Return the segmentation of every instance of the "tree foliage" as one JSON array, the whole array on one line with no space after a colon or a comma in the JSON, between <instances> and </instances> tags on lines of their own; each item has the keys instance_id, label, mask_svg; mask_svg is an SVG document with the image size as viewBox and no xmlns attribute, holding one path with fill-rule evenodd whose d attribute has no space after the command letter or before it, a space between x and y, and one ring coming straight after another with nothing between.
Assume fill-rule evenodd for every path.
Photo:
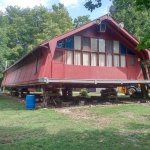
<instances>
[{"instance_id":1,"label":"tree foliage","mask_svg":"<svg viewBox=\"0 0 150 150\"><path fill-rule=\"evenodd\" d=\"M84 15L86 16L78 16L78 17L74 19L73 24L75 27L79 27L91 21L89 18L91 16L87 15Z\"/></svg>"},{"instance_id":2,"label":"tree foliage","mask_svg":"<svg viewBox=\"0 0 150 150\"><path fill-rule=\"evenodd\" d=\"M101 4L101 0L88 0L85 4L84 6L89 10L92 12L94 9L101 7L102 3Z\"/></svg>"},{"instance_id":3,"label":"tree foliage","mask_svg":"<svg viewBox=\"0 0 150 150\"><path fill-rule=\"evenodd\" d=\"M136 0L135 2L135 6L136 6L138 10L142 10L143 12L144 8L146 10L150 10L150 0Z\"/></svg>"}]
</instances>

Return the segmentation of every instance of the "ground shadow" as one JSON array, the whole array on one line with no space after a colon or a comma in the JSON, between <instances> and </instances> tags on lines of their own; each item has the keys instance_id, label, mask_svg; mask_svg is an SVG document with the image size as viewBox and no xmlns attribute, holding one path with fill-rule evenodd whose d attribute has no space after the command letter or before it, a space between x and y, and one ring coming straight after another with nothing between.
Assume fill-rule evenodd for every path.
<instances>
[{"instance_id":1,"label":"ground shadow","mask_svg":"<svg viewBox=\"0 0 150 150\"><path fill-rule=\"evenodd\" d=\"M136 150L148 150L150 146L150 134L139 133L135 133L134 135L130 134L126 134L120 133L117 129L113 128L106 128L103 130L84 130L80 131L75 129L67 129L54 133L48 133L46 129L44 128L29 129L21 127L0 127L1 134L0 139L0 149L7 150L14 150L18 149L25 150L75 150L121 150L119 149L127 150L131 150L129 149Z\"/></svg>"}]
</instances>

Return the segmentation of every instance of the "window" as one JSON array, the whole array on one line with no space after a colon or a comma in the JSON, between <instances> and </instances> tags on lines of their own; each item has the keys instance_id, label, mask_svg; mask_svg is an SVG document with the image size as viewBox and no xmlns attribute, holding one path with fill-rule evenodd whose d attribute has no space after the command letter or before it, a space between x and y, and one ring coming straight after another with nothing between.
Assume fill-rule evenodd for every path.
<instances>
[{"instance_id":1,"label":"window","mask_svg":"<svg viewBox=\"0 0 150 150\"><path fill-rule=\"evenodd\" d=\"M120 46L121 53L120 51L121 54L126 54L126 46L121 43Z\"/></svg>"},{"instance_id":2,"label":"window","mask_svg":"<svg viewBox=\"0 0 150 150\"><path fill-rule=\"evenodd\" d=\"M88 37L83 37L83 50L90 50L90 38Z\"/></svg>"},{"instance_id":3,"label":"window","mask_svg":"<svg viewBox=\"0 0 150 150\"><path fill-rule=\"evenodd\" d=\"M83 65L88 66L90 66L90 53L84 52L83 55Z\"/></svg>"},{"instance_id":4,"label":"window","mask_svg":"<svg viewBox=\"0 0 150 150\"><path fill-rule=\"evenodd\" d=\"M66 48L70 49L74 49L74 40L73 36L69 37L65 39Z\"/></svg>"},{"instance_id":5,"label":"window","mask_svg":"<svg viewBox=\"0 0 150 150\"><path fill-rule=\"evenodd\" d=\"M57 48L65 48L65 41L63 40L59 41L58 40L56 47Z\"/></svg>"},{"instance_id":6,"label":"window","mask_svg":"<svg viewBox=\"0 0 150 150\"><path fill-rule=\"evenodd\" d=\"M105 54L99 54L99 66L105 66Z\"/></svg>"},{"instance_id":7,"label":"window","mask_svg":"<svg viewBox=\"0 0 150 150\"><path fill-rule=\"evenodd\" d=\"M54 61L59 62L63 62L63 51L58 51L56 50L54 54Z\"/></svg>"},{"instance_id":8,"label":"window","mask_svg":"<svg viewBox=\"0 0 150 150\"><path fill-rule=\"evenodd\" d=\"M135 66L135 62L134 57L130 57L129 62L130 67L131 66Z\"/></svg>"},{"instance_id":9,"label":"window","mask_svg":"<svg viewBox=\"0 0 150 150\"><path fill-rule=\"evenodd\" d=\"M127 64L126 58L129 57L129 61L128 64L131 66L135 66L135 60L134 56L135 54L132 50L128 49L125 45L116 40L109 40L99 39L95 38L83 37L76 35L72 36L71 36L57 42L57 47L67 48L66 49L65 56L65 60L66 64L71 65L75 65L94 66L98 66L117 67L125 67L128 65ZM54 60L57 62L63 62L64 60L63 54L64 48L62 52L59 48L55 53L54 56Z\"/></svg>"},{"instance_id":10,"label":"window","mask_svg":"<svg viewBox=\"0 0 150 150\"><path fill-rule=\"evenodd\" d=\"M127 50L127 54L134 55L135 55L135 53L128 49Z\"/></svg>"},{"instance_id":11,"label":"window","mask_svg":"<svg viewBox=\"0 0 150 150\"><path fill-rule=\"evenodd\" d=\"M119 67L120 65L119 66L120 62L119 59L119 55L114 55L114 65L115 67Z\"/></svg>"},{"instance_id":12,"label":"window","mask_svg":"<svg viewBox=\"0 0 150 150\"><path fill-rule=\"evenodd\" d=\"M82 65L82 53L77 51L75 51L75 55L74 59L75 61L75 65Z\"/></svg>"},{"instance_id":13,"label":"window","mask_svg":"<svg viewBox=\"0 0 150 150\"><path fill-rule=\"evenodd\" d=\"M113 47L114 53L117 53L118 55L119 51L119 42L118 41L114 41L113 43Z\"/></svg>"},{"instance_id":14,"label":"window","mask_svg":"<svg viewBox=\"0 0 150 150\"><path fill-rule=\"evenodd\" d=\"M81 36L74 36L74 49L77 50L81 50Z\"/></svg>"},{"instance_id":15,"label":"window","mask_svg":"<svg viewBox=\"0 0 150 150\"><path fill-rule=\"evenodd\" d=\"M73 51L68 51L67 49L66 54L66 64L73 64Z\"/></svg>"},{"instance_id":16,"label":"window","mask_svg":"<svg viewBox=\"0 0 150 150\"><path fill-rule=\"evenodd\" d=\"M113 49L112 45L112 41L108 40L106 40L106 52L108 53L112 53L112 47Z\"/></svg>"},{"instance_id":17,"label":"window","mask_svg":"<svg viewBox=\"0 0 150 150\"><path fill-rule=\"evenodd\" d=\"M105 52L105 40L101 39L99 39L99 51L101 52Z\"/></svg>"},{"instance_id":18,"label":"window","mask_svg":"<svg viewBox=\"0 0 150 150\"><path fill-rule=\"evenodd\" d=\"M107 67L112 67L112 54L107 54Z\"/></svg>"},{"instance_id":19,"label":"window","mask_svg":"<svg viewBox=\"0 0 150 150\"><path fill-rule=\"evenodd\" d=\"M98 50L97 39L95 38L91 38L91 50L96 51Z\"/></svg>"},{"instance_id":20,"label":"window","mask_svg":"<svg viewBox=\"0 0 150 150\"><path fill-rule=\"evenodd\" d=\"M97 66L97 53L92 53L91 56L91 66Z\"/></svg>"},{"instance_id":21,"label":"window","mask_svg":"<svg viewBox=\"0 0 150 150\"><path fill-rule=\"evenodd\" d=\"M120 57L121 61L121 67L126 67L126 56L125 55L121 55L121 59Z\"/></svg>"}]
</instances>

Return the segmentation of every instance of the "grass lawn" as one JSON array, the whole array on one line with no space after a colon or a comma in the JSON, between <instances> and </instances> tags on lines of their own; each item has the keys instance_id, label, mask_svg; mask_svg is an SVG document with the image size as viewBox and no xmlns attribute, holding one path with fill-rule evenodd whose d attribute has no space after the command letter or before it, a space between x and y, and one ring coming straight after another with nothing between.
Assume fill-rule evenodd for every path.
<instances>
[{"instance_id":1,"label":"grass lawn","mask_svg":"<svg viewBox=\"0 0 150 150\"><path fill-rule=\"evenodd\" d=\"M135 104L113 105L103 105L95 107L71 108L49 109L25 110L25 104L17 100L6 97L0 94L0 150L150 150L150 104Z\"/></svg>"}]
</instances>

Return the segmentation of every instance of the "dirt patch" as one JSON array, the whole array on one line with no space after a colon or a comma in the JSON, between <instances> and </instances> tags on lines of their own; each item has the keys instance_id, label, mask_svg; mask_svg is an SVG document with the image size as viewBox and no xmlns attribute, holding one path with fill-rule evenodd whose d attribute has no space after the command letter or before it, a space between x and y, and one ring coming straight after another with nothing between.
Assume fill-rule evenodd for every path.
<instances>
[{"instance_id":1,"label":"dirt patch","mask_svg":"<svg viewBox=\"0 0 150 150\"><path fill-rule=\"evenodd\" d=\"M96 114L93 114L91 113L87 110L80 110L79 108L75 109L77 108L61 108L59 109L55 109L56 111L62 114L68 115L72 118L79 119L88 119L93 118L94 119L100 117Z\"/></svg>"}]
</instances>

